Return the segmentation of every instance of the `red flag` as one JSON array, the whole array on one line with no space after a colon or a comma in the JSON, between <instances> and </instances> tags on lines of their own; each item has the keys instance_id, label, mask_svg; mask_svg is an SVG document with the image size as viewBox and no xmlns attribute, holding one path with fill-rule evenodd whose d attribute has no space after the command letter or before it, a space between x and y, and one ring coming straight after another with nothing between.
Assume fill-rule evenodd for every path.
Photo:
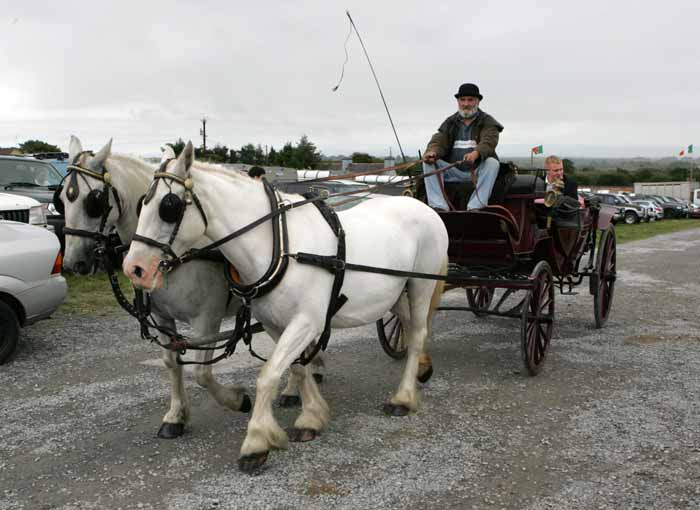
<instances>
[{"instance_id":1,"label":"red flag","mask_svg":"<svg viewBox=\"0 0 700 510\"><path fill-rule=\"evenodd\" d=\"M685 150L681 150L678 155L679 157L683 157L685 154Z\"/></svg>"}]
</instances>

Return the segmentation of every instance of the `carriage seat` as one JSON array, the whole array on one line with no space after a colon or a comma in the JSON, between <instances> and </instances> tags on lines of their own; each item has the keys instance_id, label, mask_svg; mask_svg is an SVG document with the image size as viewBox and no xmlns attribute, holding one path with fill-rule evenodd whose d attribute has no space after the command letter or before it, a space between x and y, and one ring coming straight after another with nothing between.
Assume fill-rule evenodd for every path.
<instances>
[{"instance_id":1,"label":"carriage seat","mask_svg":"<svg viewBox=\"0 0 700 510\"><path fill-rule=\"evenodd\" d=\"M545 192L545 184L544 180L534 175L516 175L514 179L506 193L506 198L516 198L513 196L522 195L532 195L543 196Z\"/></svg>"}]
</instances>

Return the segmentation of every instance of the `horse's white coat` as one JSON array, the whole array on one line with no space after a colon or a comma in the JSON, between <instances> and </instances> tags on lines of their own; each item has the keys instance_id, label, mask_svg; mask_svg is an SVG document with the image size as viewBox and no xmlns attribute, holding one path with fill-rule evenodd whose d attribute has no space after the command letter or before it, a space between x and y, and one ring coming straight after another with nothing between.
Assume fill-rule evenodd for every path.
<instances>
[{"instance_id":1,"label":"horse's white coat","mask_svg":"<svg viewBox=\"0 0 700 510\"><path fill-rule=\"evenodd\" d=\"M193 329L196 337L218 333L223 317L235 313L241 301L233 297L229 303L228 287L223 274L223 264L204 261L192 261L187 264L187 269L174 271L169 275L165 285L151 294L152 308L156 321L164 326L174 330L176 320L188 323ZM109 198L112 209L106 223L106 233L115 227L123 243L129 243L136 231L137 222L136 205L140 197L144 195L151 182L155 167L135 157L111 153L111 140L94 158L84 153L77 164L100 173L102 166L110 173L113 186L119 194L123 212L121 216L111 194ZM163 361L169 372L171 387L171 405L163 419L164 423L183 424L188 421L190 406L184 386L182 366L176 364L176 353L163 350ZM78 174L79 197L73 202L67 201L65 188L61 195L65 208L66 227L96 232L99 228L100 220L85 215L84 200L90 189L101 189L103 182L83 174ZM222 385L213 377L211 365L196 365L195 375L198 385L206 387L217 403L236 411L240 410L245 394L243 387ZM79 266L84 272L93 266L95 243L92 239L67 235L64 262L64 267L76 270ZM83 151L80 141L73 135L70 144L70 160ZM205 361L211 359L213 351L196 351L196 361ZM176 157L171 148L166 147L163 159ZM297 391L290 383L284 394L293 394ZM163 335L159 335L162 341L169 340Z\"/></svg>"},{"instance_id":2,"label":"horse's white coat","mask_svg":"<svg viewBox=\"0 0 700 510\"><path fill-rule=\"evenodd\" d=\"M242 458L285 446L287 437L272 415L272 404L281 375L322 332L333 279L331 273L317 267L300 264L292 260L283 279L271 293L253 301L252 312L278 344L258 376L256 401L241 452ZM404 197L385 197L367 201L338 214L347 237L347 262L401 270L436 274L446 271L448 238L443 222L434 211L419 201ZM419 361L428 331L428 320L436 284L434 280L406 278L352 271L347 271L342 289L348 300L332 320L332 327L351 327L374 322L391 309L398 314L404 327L408 348L405 371L391 404L415 410L418 404L416 379ZM220 239L268 213L271 205L260 181L222 171L215 166L193 162L193 147L189 143L177 161L169 163L167 171L184 178L190 177L208 220L207 229L197 207L188 206L172 248L179 255L204 236ZM271 260L272 232L270 221L219 248L236 267L245 283L253 282L263 275ZM314 206L308 205L290 211L287 215L290 253L301 252L336 255L337 239ZM292 372L299 379L303 410L295 423L295 428L321 431L329 421L328 407L305 367L292 366ZM147 288L162 286L163 275L156 270L162 254L157 248L134 242L124 263L124 271L135 285ZM137 233L167 244L174 226L159 219L158 206L168 188L162 181L153 200L143 208ZM173 191L183 197L184 188L169 180ZM301 196L282 194L286 200L299 201Z\"/></svg>"}]
</instances>

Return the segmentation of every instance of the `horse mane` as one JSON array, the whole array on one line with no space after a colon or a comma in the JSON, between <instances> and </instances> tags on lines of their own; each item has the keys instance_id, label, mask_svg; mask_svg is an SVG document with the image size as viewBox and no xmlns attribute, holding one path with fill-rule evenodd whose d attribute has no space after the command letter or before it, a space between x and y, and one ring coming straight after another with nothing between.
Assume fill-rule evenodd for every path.
<instances>
[{"instance_id":1,"label":"horse mane","mask_svg":"<svg viewBox=\"0 0 700 510\"><path fill-rule=\"evenodd\" d=\"M147 181L151 180L156 167L153 165L138 157L125 154L111 153L106 162L107 168L117 166L117 172L120 176L128 180L133 179L138 179L143 181Z\"/></svg>"},{"instance_id":2,"label":"horse mane","mask_svg":"<svg viewBox=\"0 0 700 510\"><path fill-rule=\"evenodd\" d=\"M231 177L235 180L239 180L245 183L257 185L262 187L262 182L249 176L246 172L240 170L223 167L224 166L199 161L195 161L191 168L195 168L202 171L224 177ZM278 193L283 197L301 197L301 194L284 192L278 190Z\"/></svg>"}]
</instances>

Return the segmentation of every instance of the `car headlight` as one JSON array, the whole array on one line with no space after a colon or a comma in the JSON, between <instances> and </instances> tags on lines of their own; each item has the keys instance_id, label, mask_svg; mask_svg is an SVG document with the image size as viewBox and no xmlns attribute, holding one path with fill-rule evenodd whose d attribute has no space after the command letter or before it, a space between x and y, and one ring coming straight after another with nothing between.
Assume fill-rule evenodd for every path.
<instances>
[{"instance_id":1,"label":"car headlight","mask_svg":"<svg viewBox=\"0 0 700 510\"><path fill-rule=\"evenodd\" d=\"M30 207L29 214L29 224L36 225L46 225L47 221L46 217L46 213L43 206L39 205L40 206L36 206Z\"/></svg>"},{"instance_id":2,"label":"car headlight","mask_svg":"<svg viewBox=\"0 0 700 510\"><path fill-rule=\"evenodd\" d=\"M46 203L46 208L49 214L52 215L58 216L62 215L58 212L54 204L52 203L48 203L47 205Z\"/></svg>"}]
</instances>

